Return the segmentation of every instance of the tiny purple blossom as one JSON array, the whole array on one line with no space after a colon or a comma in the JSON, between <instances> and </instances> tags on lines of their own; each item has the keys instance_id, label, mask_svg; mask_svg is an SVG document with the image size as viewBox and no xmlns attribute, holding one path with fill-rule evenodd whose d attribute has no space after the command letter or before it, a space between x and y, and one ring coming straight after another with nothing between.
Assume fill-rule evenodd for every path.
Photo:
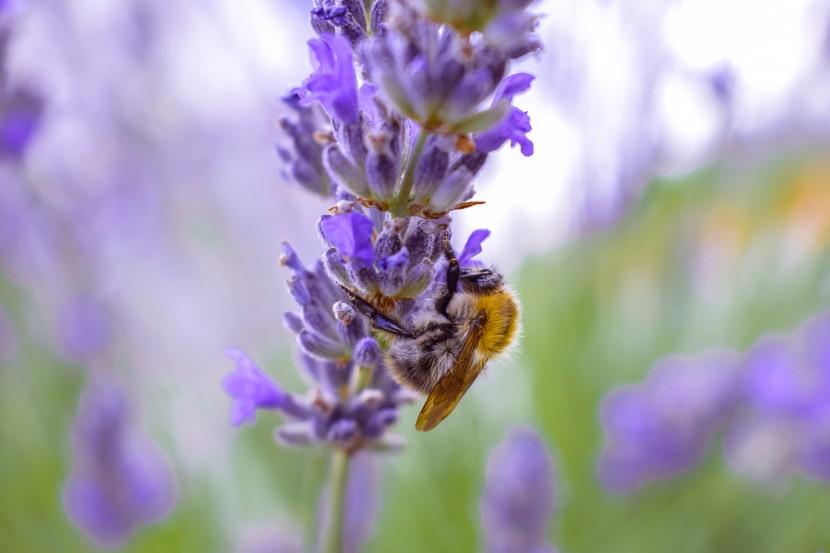
<instances>
[{"instance_id":1,"label":"tiny purple blossom","mask_svg":"<svg viewBox=\"0 0 830 553\"><path fill-rule=\"evenodd\" d=\"M371 239L374 228L372 221L362 214L353 211L348 213L336 215L321 221L321 229L326 239L339 250L342 255L360 260L369 266L374 262L374 252Z\"/></svg>"},{"instance_id":2,"label":"tiny purple blossom","mask_svg":"<svg viewBox=\"0 0 830 553\"><path fill-rule=\"evenodd\" d=\"M223 381L223 386L226 391L234 400L231 412L231 422L235 427L245 423L253 424L255 420L255 413L257 408L276 409L282 407L286 400L286 394L273 379L261 371L247 355L235 348L229 348L224 351L228 357L236 361L236 372L227 375Z\"/></svg>"},{"instance_id":3,"label":"tiny purple blossom","mask_svg":"<svg viewBox=\"0 0 830 553\"><path fill-rule=\"evenodd\" d=\"M528 114L512 105L504 118L494 126L476 135L475 140L477 149L482 152L489 153L498 149L509 140L512 146L519 144L522 154L527 157L534 154L534 145L526 136L532 129ZM507 77L500 85L493 99L494 106L500 102L512 103L513 97L528 90L535 77L527 73L517 73Z\"/></svg>"},{"instance_id":4,"label":"tiny purple blossom","mask_svg":"<svg viewBox=\"0 0 830 553\"><path fill-rule=\"evenodd\" d=\"M482 252L482 242L490 236L491 232L486 229L478 229L471 233L464 247L458 257L459 266L464 267L474 265L478 263L472 259Z\"/></svg>"},{"instance_id":5,"label":"tiny purple blossom","mask_svg":"<svg viewBox=\"0 0 830 553\"><path fill-rule=\"evenodd\" d=\"M332 117L348 124L353 124L359 122L357 83L352 55L352 48L348 40L341 36L327 34L320 38L311 39L308 43L314 58L315 71L297 88L292 91L300 98L301 105L308 105L318 100Z\"/></svg>"}]
</instances>

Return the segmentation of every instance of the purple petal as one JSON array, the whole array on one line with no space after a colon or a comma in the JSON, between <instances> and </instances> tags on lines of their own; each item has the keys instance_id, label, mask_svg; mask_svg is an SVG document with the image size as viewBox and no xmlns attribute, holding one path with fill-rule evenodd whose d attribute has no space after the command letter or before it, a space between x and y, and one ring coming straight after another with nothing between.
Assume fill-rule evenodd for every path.
<instances>
[{"instance_id":1,"label":"purple petal","mask_svg":"<svg viewBox=\"0 0 830 553\"><path fill-rule=\"evenodd\" d=\"M236 361L236 372L227 375L223 380L223 386L225 390L234 400L231 411L231 424L238 426L246 422L252 424L255 420L255 413L257 408L275 409L283 407L289 400L288 394L278 386L276 382L260 370L247 355L238 349L228 348L225 352L228 357Z\"/></svg>"},{"instance_id":2,"label":"purple petal","mask_svg":"<svg viewBox=\"0 0 830 553\"><path fill-rule=\"evenodd\" d=\"M300 105L308 105L318 100L331 116L349 124L358 123L359 117L357 82L353 62L352 49L348 40L341 36L328 34L320 38L311 39L308 43L312 53L315 70L300 86L292 91L300 100Z\"/></svg>"},{"instance_id":3,"label":"purple petal","mask_svg":"<svg viewBox=\"0 0 830 553\"><path fill-rule=\"evenodd\" d=\"M528 90L536 76L526 73L516 73L505 78L499 86L494 96L493 105L500 101L505 100L512 103L513 97Z\"/></svg>"},{"instance_id":4,"label":"purple petal","mask_svg":"<svg viewBox=\"0 0 830 553\"><path fill-rule=\"evenodd\" d=\"M499 149L508 139L513 147L519 143L522 154L527 157L534 154L534 144L525 135L532 130L528 113L512 106L506 117L493 127L475 136L476 148L482 152L489 153Z\"/></svg>"},{"instance_id":5,"label":"purple petal","mask_svg":"<svg viewBox=\"0 0 830 553\"><path fill-rule=\"evenodd\" d=\"M374 260L374 253L371 240L374 228L370 219L358 212L351 212L338 215L322 220L321 229L326 239L339 250L342 255L361 260L367 265L371 265Z\"/></svg>"},{"instance_id":6,"label":"purple petal","mask_svg":"<svg viewBox=\"0 0 830 553\"><path fill-rule=\"evenodd\" d=\"M472 232L467 241L461 253L458 257L458 262L461 267L468 266L473 257L482 252L482 242L490 236L491 232L486 229L479 229Z\"/></svg>"}]
</instances>

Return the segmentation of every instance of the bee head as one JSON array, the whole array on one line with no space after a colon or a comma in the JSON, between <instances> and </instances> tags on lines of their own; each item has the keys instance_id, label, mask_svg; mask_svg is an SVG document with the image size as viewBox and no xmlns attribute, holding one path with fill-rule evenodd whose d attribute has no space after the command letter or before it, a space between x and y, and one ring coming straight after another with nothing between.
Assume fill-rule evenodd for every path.
<instances>
[{"instance_id":1,"label":"bee head","mask_svg":"<svg viewBox=\"0 0 830 553\"><path fill-rule=\"evenodd\" d=\"M469 292L473 292L486 293L503 287L503 275L493 268L481 269L476 268L474 269L463 269L460 278L461 285L463 290Z\"/></svg>"}]
</instances>

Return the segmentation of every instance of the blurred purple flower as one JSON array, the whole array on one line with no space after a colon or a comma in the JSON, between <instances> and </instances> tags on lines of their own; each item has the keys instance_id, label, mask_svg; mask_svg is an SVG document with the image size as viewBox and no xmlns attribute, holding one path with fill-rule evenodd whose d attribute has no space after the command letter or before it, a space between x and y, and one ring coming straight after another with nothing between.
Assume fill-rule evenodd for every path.
<instances>
[{"instance_id":1,"label":"blurred purple flower","mask_svg":"<svg viewBox=\"0 0 830 553\"><path fill-rule=\"evenodd\" d=\"M0 159L20 159L33 138L40 123L43 106L41 99L33 93L24 89L4 91L0 90Z\"/></svg>"},{"instance_id":2,"label":"blurred purple flower","mask_svg":"<svg viewBox=\"0 0 830 553\"><path fill-rule=\"evenodd\" d=\"M85 293L72 299L63 308L58 317L58 333L63 351L69 359L77 361L88 360L101 352L107 345L112 333L110 315L105 305L99 300Z\"/></svg>"},{"instance_id":3,"label":"blurred purple flower","mask_svg":"<svg viewBox=\"0 0 830 553\"><path fill-rule=\"evenodd\" d=\"M357 83L352 55L352 48L348 40L343 37L329 34L311 40L307 43L312 51L315 70L300 86L291 92L297 94L301 105L309 105L318 100L331 117L347 124L354 124L359 122Z\"/></svg>"},{"instance_id":4,"label":"blurred purple flower","mask_svg":"<svg viewBox=\"0 0 830 553\"><path fill-rule=\"evenodd\" d=\"M91 376L88 386L81 399L76 420L72 430L73 456L73 470L63 490L64 505L70 518L89 538L101 547L112 548L120 547L137 527L160 520L170 512L176 500L177 488L172 468L164 455L150 439L139 429L124 392L112 379Z\"/></svg>"},{"instance_id":5,"label":"blurred purple flower","mask_svg":"<svg viewBox=\"0 0 830 553\"><path fill-rule=\"evenodd\" d=\"M240 350L233 348L225 349L225 354L236 362L236 371L226 376L223 381L224 390L234 399L230 418L233 425L238 426L244 423L254 424L255 420L255 412L257 408L270 409L278 409L286 403L286 394L270 377L265 374Z\"/></svg>"},{"instance_id":6,"label":"blurred purple flower","mask_svg":"<svg viewBox=\"0 0 830 553\"><path fill-rule=\"evenodd\" d=\"M763 481L775 481L799 471L830 483L830 314L825 313L806 324L792 336L769 336L758 341L748 353L744 368L742 408L726 432L723 446L727 459L736 470Z\"/></svg>"},{"instance_id":7,"label":"blurred purple flower","mask_svg":"<svg viewBox=\"0 0 830 553\"><path fill-rule=\"evenodd\" d=\"M546 529L555 510L555 478L553 460L543 440L534 429L527 425L512 428L490 455L487 467L487 482L481 501L481 511L485 536L485 552L490 553L546 553L556 551L546 541Z\"/></svg>"},{"instance_id":8,"label":"blurred purple flower","mask_svg":"<svg viewBox=\"0 0 830 553\"><path fill-rule=\"evenodd\" d=\"M323 218L320 223L322 232L327 241L337 248L342 255L360 260L367 265L371 265L374 260L374 253L372 245L372 234L374 229L372 221L362 214L353 211L343 214L339 214L332 217Z\"/></svg>"},{"instance_id":9,"label":"blurred purple flower","mask_svg":"<svg viewBox=\"0 0 830 553\"><path fill-rule=\"evenodd\" d=\"M653 480L668 478L692 469L702 460L714 435L729 417L734 406L738 361L737 354L724 350L717 350L691 357L672 356L660 361L643 383L614 390L602 402L601 414L606 436L606 443L599 461L599 476L604 486L613 492L629 492Z\"/></svg>"}]
</instances>

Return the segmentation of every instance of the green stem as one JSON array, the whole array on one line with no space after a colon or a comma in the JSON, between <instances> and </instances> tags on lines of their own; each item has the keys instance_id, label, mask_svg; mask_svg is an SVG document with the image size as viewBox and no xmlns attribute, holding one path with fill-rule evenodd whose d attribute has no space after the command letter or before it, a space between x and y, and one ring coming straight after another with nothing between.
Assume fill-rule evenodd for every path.
<instances>
[{"instance_id":1,"label":"green stem","mask_svg":"<svg viewBox=\"0 0 830 553\"><path fill-rule=\"evenodd\" d=\"M400 217L408 215L407 210L410 199L409 199L414 181L414 177L415 169L424 149L429 133L421 129L415 145L408 159L407 165L404 173L400 190L390 210L391 214L396 217Z\"/></svg>"},{"instance_id":2,"label":"green stem","mask_svg":"<svg viewBox=\"0 0 830 553\"><path fill-rule=\"evenodd\" d=\"M344 522L344 510L346 486L348 478L349 454L344 451L337 449L332 452L329 480L329 500L328 504L329 514L328 527L323 543L323 553L341 553L343 544Z\"/></svg>"}]
</instances>

